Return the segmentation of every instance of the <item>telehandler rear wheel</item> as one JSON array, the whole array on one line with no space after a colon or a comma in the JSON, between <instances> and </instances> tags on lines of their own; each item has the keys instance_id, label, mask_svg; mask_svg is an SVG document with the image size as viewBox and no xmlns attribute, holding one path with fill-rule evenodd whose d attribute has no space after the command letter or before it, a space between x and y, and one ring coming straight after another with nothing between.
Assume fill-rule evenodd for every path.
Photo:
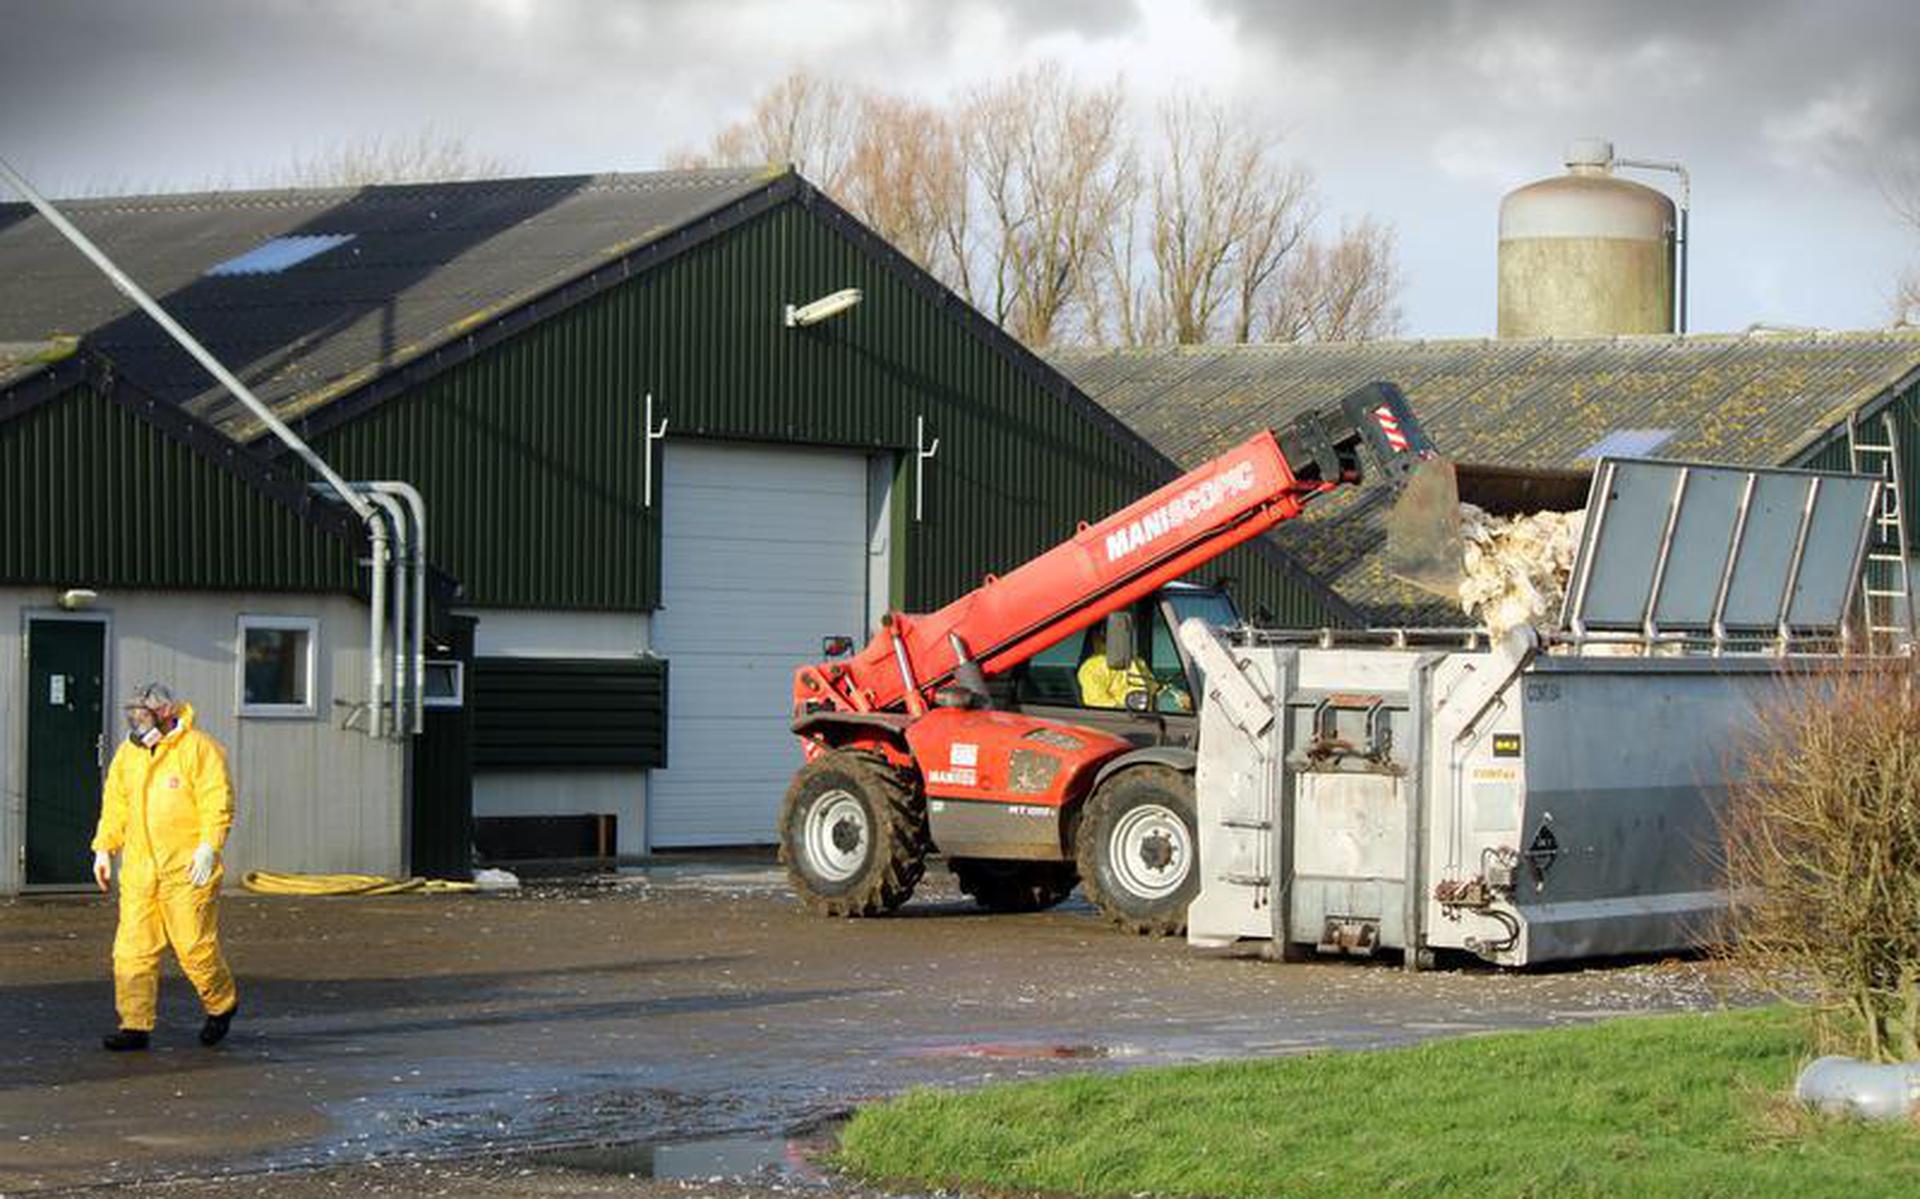
<instances>
[{"instance_id":1,"label":"telehandler rear wheel","mask_svg":"<svg viewBox=\"0 0 1920 1199\"><path fill-rule=\"evenodd\" d=\"M902 775L871 754L841 750L822 755L797 772L784 798L780 819L781 857L792 888L812 912L831 917L874 917L906 903L923 874L929 838L924 805L916 789Z\"/></svg>"},{"instance_id":2,"label":"telehandler rear wheel","mask_svg":"<svg viewBox=\"0 0 1920 1199\"><path fill-rule=\"evenodd\" d=\"M960 858L948 862L961 891L974 899L981 906L993 912L1033 912L1056 906L1070 895L1078 880L1073 864L1061 862L1008 861Z\"/></svg>"},{"instance_id":3,"label":"telehandler rear wheel","mask_svg":"<svg viewBox=\"0 0 1920 1199\"><path fill-rule=\"evenodd\" d=\"M1118 926L1144 935L1175 936L1185 933L1187 909L1199 886L1197 820L1192 776L1163 766L1138 766L1123 770L1101 784L1087 802L1076 834L1076 855L1082 887L1088 899Z\"/></svg>"}]
</instances>

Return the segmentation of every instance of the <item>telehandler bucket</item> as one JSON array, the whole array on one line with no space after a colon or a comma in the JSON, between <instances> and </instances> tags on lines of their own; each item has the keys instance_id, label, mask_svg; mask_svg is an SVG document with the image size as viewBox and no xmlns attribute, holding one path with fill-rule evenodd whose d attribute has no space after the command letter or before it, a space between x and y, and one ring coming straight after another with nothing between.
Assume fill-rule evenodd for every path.
<instances>
[{"instance_id":1,"label":"telehandler bucket","mask_svg":"<svg viewBox=\"0 0 1920 1199\"><path fill-rule=\"evenodd\" d=\"M1464 575L1464 546L1461 533L1460 500L1455 466L1450 459L1437 455L1428 458L1412 472L1386 519L1388 572L1396 578L1448 598L1456 598Z\"/></svg>"}]
</instances>

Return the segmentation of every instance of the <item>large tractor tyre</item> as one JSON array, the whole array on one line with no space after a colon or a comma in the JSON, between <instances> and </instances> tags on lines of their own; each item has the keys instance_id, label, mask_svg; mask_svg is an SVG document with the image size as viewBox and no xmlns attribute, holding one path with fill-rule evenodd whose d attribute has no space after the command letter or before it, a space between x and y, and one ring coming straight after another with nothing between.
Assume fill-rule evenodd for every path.
<instances>
[{"instance_id":1,"label":"large tractor tyre","mask_svg":"<svg viewBox=\"0 0 1920 1199\"><path fill-rule=\"evenodd\" d=\"M1087 898L1118 926L1146 936L1178 936L1186 931L1188 906L1199 889L1197 818L1192 776L1164 766L1138 766L1121 771L1101 784L1086 803L1076 834L1076 857L1082 886Z\"/></svg>"},{"instance_id":2,"label":"large tractor tyre","mask_svg":"<svg viewBox=\"0 0 1920 1199\"><path fill-rule=\"evenodd\" d=\"M787 790L780 815L781 857L792 889L815 914L834 917L868 917L888 912L907 902L922 877L930 839L924 806L916 790L902 775L874 756L852 751L832 751L801 767Z\"/></svg>"},{"instance_id":3,"label":"large tractor tyre","mask_svg":"<svg viewBox=\"0 0 1920 1199\"><path fill-rule=\"evenodd\" d=\"M1070 895L1078 880L1073 863L1009 861L959 858L948 862L961 891L989 911L1010 913L1039 911L1056 906Z\"/></svg>"}]
</instances>

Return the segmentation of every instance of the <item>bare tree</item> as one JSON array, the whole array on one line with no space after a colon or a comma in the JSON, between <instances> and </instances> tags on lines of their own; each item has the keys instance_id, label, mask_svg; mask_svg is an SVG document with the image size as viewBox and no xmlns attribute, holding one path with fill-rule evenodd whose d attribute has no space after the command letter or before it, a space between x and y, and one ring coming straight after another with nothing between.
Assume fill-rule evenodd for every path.
<instances>
[{"instance_id":1,"label":"bare tree","mask_svg":"<svg viewBox=\"0 0 1920 1199\"><path fill-rule=\"evenodd\" d=\"M1909 327L1920 323L1920 268L1909 268L1897 279L1894 294L1890 304L1891 322L1897 327Z\"/></svg>"},{"instance_id":2,"label":"bare tree","mask_svg":"<svg viewBox=\"0 0 1920 1199\"><path fill-rule=\"evenodd\" d=\"M881 92L853 89L800 72L788 76L758 98L749 114L718 132L705 149L673 156L678 167L792 165L907 255L1029 346L1067 340L1134 345L1178 343L1376 337L1399 328L1392 232L1370 220L1347 226L1325 241L1310 236L1318 212L1309 171L1281 158L1278 138L1205 96L1178 97L1162 105L1150 170L1144 170L1119 79L1095 88L1076 83L1056 64L1043 64L973 91L948 107Z\"/></svg>"},{"instance_id":3,"label":"bare tree","mask_svg":"<svg viewBox=\"0 0 1920 1199\"><path fill-rule=\"evenodd\" d=\"M1884 200L1897 217L1912 230L1920 231L1920 151L1908 149L1903 152L1891 153L1874 168L1873 179ZM1898 327L1920 323L1920 266L1910 265L1895 278L1889 302L1889 322Z\"/></svg>"},{"instance_id":4,"label":"bare tree","mask_svg":"<svg viewBox=\"0 0 1920 1199\"><path fill-rule=\"evenodd\" d=\"M1153 270L1152 235L1142 211L1145 192L1144 182L1137 171L1128 182L1128 193L1121 197L1121 214L1097 245L1083 301L1086 316L1083 332L1092 344L1135 346L1165 343L1168 339L1166 306L1159 302Z\"/></svg>"},{"instance_id":5,"label":"bare tree","mask_svg":"<svg viewBox=\"0 0 1920 1199\"><path fill-rule=\"evenodd\" d=\"M1186 95L1161 106L1162 161L1155 171L1152 195L1152 251L1157 301L1172 339L1182 344L1250 339L1255 314L1284 262L1300 242L1312 217L1309 175L1302 169L1278 161L1277 140L1216 102Z\"/></svg>"},{"instance_id":6,"label":"bare tree","mask_svg":"<svg viewBox=\"0 0 1920 1199\"><path fill-rule=\"evenodd\" d=\"M1000 84L973 92L962 109L960 141L981 206L975 252L981 260L969 274L967 297L1028 346L1045 346L1069 319L1094 274L1095 252L1116 222L1124 219L1138 162L1125 124L1122 90L1118 79L1104 88L1086 89L1072 82L1056 64L1040 64Z\"/></svg>"},{"instance_id":7,"label":"bare tree","mask_svg":"<svg viewBox=\"0 0 1920 1199\"><path fill-rule=\"evenodd\" d=\"M284 165L260 173L255 180L260 187L350 187L377 184L433 182L496 178L513 173L517 168L510 160L476 149L464 136L444 133L429 124L408 135L375 134L332 144L310 155L296 154Z\"/></svg>"},{"instance_id":8,"label":"bare tree","mask_svg":"<svg viewBox=\"0 0 1920 1199\"><path fill-rule=\"evenodd\" d=\"M800 71L787 76L756 99L750 114L720 130L703 150L671 154L669 165L688 168L791 165L912 259L948 282L964 277L967 236L967 180L952 119L933 106L881 92L853 90Z\"/></svg>"},{"instance_id":9,"label":"bare tree","mask_svg":"<svg viewBox=\"0 0 1920 1199\"><path fill-rule=\"evenodd\" d=\"M794 166L807 178L830 193L836 192L855 154L860 116L859 98L846 87L801 70L789 74L760 96L747 116L718 131L705 151L681 151L669 157L675 167Z\"/></svg>"},{"instance_id":10,"label":"bare tree","mask_svg":"<svg viewBox=\"0 0 1920 1199\"><path fill-rule=\"evenodd\" d=\"M956 133L949 118L932 106L885 94L869 93L858 98L856 130L849 159L835 192L835 199L910 258L946 281L962 278L965 232L967 209L967 179Z\"/></svg>"},{"instance_id":11,"label":"bare tree","mask_svg":"<svg viewBox=\"0 0 1920 1199\"><path fill-rule=\"evenodd\" d=\"M1396 300L1402 286L1394 257L1394 237L1390 228L1370 218L1344 225L1330 241L1313 240L1304 245L1284 271L1262 313L1257 332L1259 340L1276 342L1365 340L1392 336L1401 331L1401 314Z\"/></svg>"}]
</instances>

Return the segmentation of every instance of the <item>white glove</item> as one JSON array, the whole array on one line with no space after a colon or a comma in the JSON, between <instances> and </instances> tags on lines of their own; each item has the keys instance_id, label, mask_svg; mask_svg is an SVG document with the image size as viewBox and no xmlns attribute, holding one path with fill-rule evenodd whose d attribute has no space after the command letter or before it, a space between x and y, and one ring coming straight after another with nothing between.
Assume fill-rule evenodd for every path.
<instances>
[{"instance_id":1,"label":"white glove","mask_svg":"<svg viewBox=\"0 0 1920 1199\"><path fill-rule=\"evenodd\" d=\"M216 860L216 851L210 844L202 843L193 851L189 875L189 883L195 887L205 886L211 880Z\"/></svg>"},{"instance_id":2,"label":"white glove","mask_svg":"<svg viewBox=\"0 0 1920 1199\"><path fill-rule=\"evenodd\" d=\"M99 889L103 892L108 891L112 873L111 855L104 851L95 851L93 862L93 874Z\"/></svg>"}]
</instances>

